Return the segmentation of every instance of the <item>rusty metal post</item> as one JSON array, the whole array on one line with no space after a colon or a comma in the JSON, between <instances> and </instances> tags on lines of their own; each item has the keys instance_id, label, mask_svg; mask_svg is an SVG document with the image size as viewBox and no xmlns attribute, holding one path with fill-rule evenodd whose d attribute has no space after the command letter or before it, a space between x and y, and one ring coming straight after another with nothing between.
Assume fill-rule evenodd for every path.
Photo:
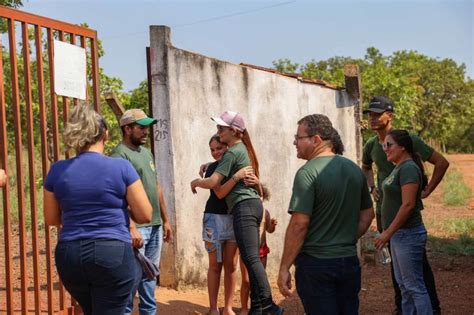
<instances>
[{"instance_id":1,"label":"rusty metal post","mask_svg":"<svg viewBox=\"0 0 474 315\"><path fill-rule=\"evenodd\" d=\"M24 187L22 139L21 115L17 64L16 45L15 22L13 19L8 19L8 26L9 47L10 55L11 74L12 94L12 98L14 118L15 142L16 164L16 168L17 194L18 202L20 242L20 261L21 283L21 300L22 314L26 314L28 310L27 308L28 304L27 287L28 281L26 247L26 216Z\"/></svg>"},{"instance_id":2,"label":"rusty metal post","mask_svg":"<svg viewBox=\"0 0 474 315\"><path fill-rule=\"evenodd\" d=\"M39 273L39 260L38 237L38 216L36 184L35 157L34 125L32 101L31 78L30 56L28 30L28 24L22 21L22 31L23 53L24 70L25 96L27 119L27 130L28 152L29 175L30 197L31 228L32 234L32 245L33 267L34 296L35 306L35 314L39 315L41 310L40 286Z\"/></svg>"},{"instance_id":3,"label":"rusty metal post","mask_svg":"<svg viewBox=\"0 0 474 315\"><path fill-rule=\"evenodd\" d=\"M6 308L7 314L13 313L13 289L12 280L13 272L12 268L11 237L11 228L10 205L9 180L3 189L3 210L4 232L5 258L5 274L6 296ZM6 125L7 121L4 89L3 58L0 58L0 116L1 126L0 124L1 132L1 160L2 164L1 166L5 171L7 175L9 174L8 167L8 151L7 130ZM3 45L0 46L3 50ZM0 38L0 44L1 42L1 36Z\"/></svg>"}]
</instances>

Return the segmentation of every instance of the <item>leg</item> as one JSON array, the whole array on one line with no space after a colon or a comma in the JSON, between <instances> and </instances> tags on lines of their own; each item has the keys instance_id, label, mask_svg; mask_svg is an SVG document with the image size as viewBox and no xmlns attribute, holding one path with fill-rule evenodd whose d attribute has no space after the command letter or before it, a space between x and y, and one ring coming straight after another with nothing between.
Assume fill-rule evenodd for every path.
<instances>
[{"instance_id":1,"label":"leg","mask_svg":"<svg viewBox=\"0 0 474 315\"><path fill-rule=\"evenodd\" d=\"M84 315L88 315L92 314L92 306L91 289L82 272L81 255L82 257L80 241L72 241L70 242L59 242L56 247L55 252L55 261L57 270L61 280L66 289L77 302L81 305Z\"/></svg>"},{"instance_id":2,"label":"leg","mask_svg":"<svg viewBox=\"0 0 474 315\"><path fill-rule=\"evenodd\" d=\"M241 257L239 259L240 263L241 277L242 278L240 294L241 302L241 311L240 315L246 315L249 313L248 300L249 300L250 286L249 276L247 270L243 261Z\"/></svg>"},{"instance_id":3,"label":"leg","mask_svg":"<svg viewBox=\"0 0 474 315\"><path fill-rule=\"evenodd\" d=\"M402 298L401 291L395 276L394 268L393 263L393 259L390 264L390 267L392 284L394 291L394 298L396 310L400 312L401 315L402 306L401 308L402 301ZM390 252L390 242L388 247L389 249Z\"/></svg>"},{"instance_id":4,"label":"leg","mask_svg":"<svg viewBox=\"0 0 474 315\"><path fill-rule=\"evenodd\" d=\"M423 276L425 284L429 294L433 310L435 313L440 313L441 311L439 299L437 293L435 280L433 272L429 263L428 258L426 252L426 248L425 246L423 253Z\"/></svg>"},{"instance_id":5,"label":"leg","mask_svg":"<svg viewBox=\"0 0 474 315\"><path fill-rule=\"evenodd\" d=\"M401 277L401 287L403 299L402 308L404 314L412 314L416 311L418 315L432 314L431 302L423 279L423 253L426 243L426 231L423 225L415 228L406 229L397 231L391 239L396 242L392 247L396 254L398 272ZM405 295L411 299L405 302Z\"/></svg>"},{"instance_id":6,"label":"leg","mask_svg":"<svg viewBox=\"0 0 474 315\"><path fill-rule=\"evenodd\" d=\"M113 240L97 240L95 243L93 264L87 269L88 273L87 277L92 280L91 288L92 304L92 315L111 315L124 313L130 296L142 274L141 267L135 257L133 251L131 244Z\"/></svg>"},{"instance_id":7,"label":"leg","mask_svg":"<svg viewBox=\"0 0 474 315\"><path fill-rule=\"evenodd\" d=\"M260 199L249 199L241 202L236 205L233 210L235 236L237 241L242 258L249 274L250 283L252 308L260 308L264 309L273 305L271 291L267 276L259 257L259 227L262 219L263 209Z\"/></svg>"},{"instance_id":8,"label":"leg","mask_svg":"<svg viewBox=\"0 0 474 315\"><path fill-rule=\"evenodd\" d=\"M359 260L357 256L352 257L348 257L342 258L343 263L343 267L341 275L337 283L337 302L340 308L340 313L347 315L357 315L359 308L359 299L358 295L361 288L361 270Z\"/></svg>"},{"instance_id":9,"label":"leg","mask_svg":"<svg viewBox=\"0 0 474 315\"><path fill-rule=\"evenodd\" d=\"M340 272L339 264L337 259L319 259L300 252L296 259L296 271L295 276L297 292L301 300L307 315L328 314L340 314L339 307L337 301L336 278Z\"/></svg>"},{"instance_id":10,"label":"leg","mask_svg":"<svg viewBox=\"0 0 474 315\"><path fill-rule=\"evenodd\" d=\"M225 241L223 248L223 254L224 276L224 290L225 294L224 298L225 302L224 311L224 315L235 315L232 309L234 292L235 292L236 280L236 272L238 255L237 254L237 246L236 242L232 241Z\"/></svg>"},{"instance_id":11,"label":"leg","mask_svg":"<svg viewBox=\"0 0 474 315\"><path fill-rule=\"evenodd\" d=\"M215 244L216 243L206 242L206 248L208 252L209 258L209 266L207 276L208 293L209 297L210 309L209 314L212 315L219 314L219 311L217 303L220 280L222 268L222 263L217 263L217 252Z\"/></svg>"}]
</instances>

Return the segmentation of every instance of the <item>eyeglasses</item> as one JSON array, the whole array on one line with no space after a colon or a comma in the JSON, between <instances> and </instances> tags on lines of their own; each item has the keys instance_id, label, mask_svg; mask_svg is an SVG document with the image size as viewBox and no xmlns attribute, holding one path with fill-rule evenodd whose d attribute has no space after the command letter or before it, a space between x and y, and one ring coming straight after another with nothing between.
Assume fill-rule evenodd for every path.
<instances>
[{"instance_id":1,"label":"eyeglasses","mask_svg":"<svg viewBox=\"0 0 474 315\"><path fill-rule=\"evenodd\" d=\"M382 148L385 150L387 150L395 143L386 142L382 144Z\"/></svg>"},{"instance_id":2,"label":"eyeglasses","mask_svg":"<svg viewBox=\"0 0 474 315\"><path fill-rule=\"evenodd\" d=\"M294 140L297 141L301 139L308 138L310 138L314 136L315 135L312 135L300 136L296 134L295 136L294 134Z\"/></svg>"}]
</instances>

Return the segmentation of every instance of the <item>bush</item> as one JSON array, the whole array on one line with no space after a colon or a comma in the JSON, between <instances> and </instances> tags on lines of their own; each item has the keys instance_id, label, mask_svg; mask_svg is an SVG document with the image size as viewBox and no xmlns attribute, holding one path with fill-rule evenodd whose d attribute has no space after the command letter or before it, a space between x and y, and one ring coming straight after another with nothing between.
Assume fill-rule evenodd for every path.
<instances>
[{"instance_id":1,"label":"bush","mask_svg":"<svg viewBox=\"0 0 474 315\"><path fill-rule=\"evenodd\" d=\"M472 194L471 189L465 183L463 179L463 175L459 172L455 171L449 172L449 170L445 177L445 180L443 186L443 203L448 206L463 206L467 205Z\"/></svg>"}]
</instances>

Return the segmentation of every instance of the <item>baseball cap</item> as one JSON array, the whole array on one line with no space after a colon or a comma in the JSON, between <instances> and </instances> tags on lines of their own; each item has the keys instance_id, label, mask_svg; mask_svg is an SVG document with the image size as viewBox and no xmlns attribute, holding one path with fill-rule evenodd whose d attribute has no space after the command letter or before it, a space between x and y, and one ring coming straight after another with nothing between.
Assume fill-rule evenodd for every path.
<instances>
[{"instance_id":1,"label":"baseball cap","mask_svg":"<svg viewBox=\"0 0 474 315\"><path fill-rule=\"evenodd\" d=\"M393 103L389 98L381 96L377 96L372 98L369 104L369 107L362 112L365 114L369 112L382 113L386 111L394 112L393 111Z\"/></svg>"},{"instance_id":2,"label":"baseball cap","mask_svg":"<svg viewBox=\"0 0 474 315\"><path fill-rule=\"evenodd\" d=\"M125 111L123 115L121 116L120 121L120 127L133 123L140 124L138 125L146 126L157 123L157 119L148 117L144 112L143 110L139 109L130 109L126 111Z\"/></svg>"},{"instance_id":3,"label":"baseball cap","mask_svg":"<svg viewBox=\"0 0 474 315\"><path fill-rule=\"evenodd\" d=\"M218 117L211 117L211 118L217 125L236 128L238 130L242 132L246 129L244 120L241 114L236 112L231 111L227 111Z\"/></svg>"}]
</instances>

